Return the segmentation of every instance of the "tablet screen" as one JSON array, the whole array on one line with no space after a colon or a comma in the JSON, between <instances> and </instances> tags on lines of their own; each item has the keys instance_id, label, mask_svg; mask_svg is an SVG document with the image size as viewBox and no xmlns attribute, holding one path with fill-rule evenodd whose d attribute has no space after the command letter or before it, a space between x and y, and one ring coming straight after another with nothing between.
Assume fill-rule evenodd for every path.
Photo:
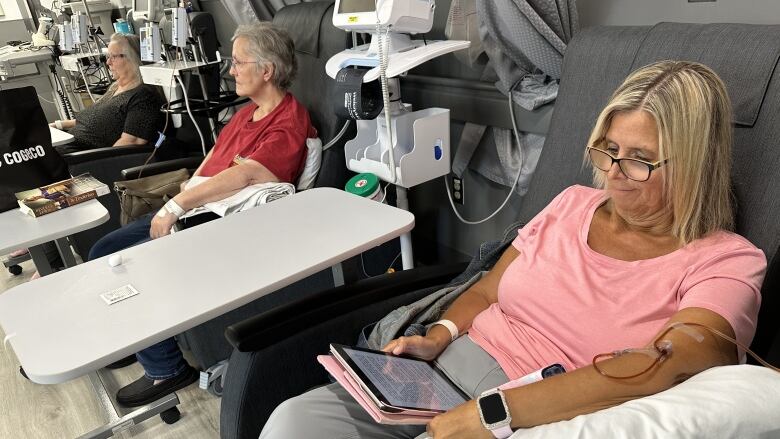
<instances>
[{"instance_id":1,"label":"tablet screen","mask_svg":"<svg viewBox=\"0 0 780 439\"><path fill-rule=\"evenodd\" d=\"M424 410L446 411L466 401L466 396L438 370L426 361L412 358L395 356L382 352L337 345L332 345L351 366L353 370L372 390L377 398L390 406Z\"/></svg>"}]
</instances>

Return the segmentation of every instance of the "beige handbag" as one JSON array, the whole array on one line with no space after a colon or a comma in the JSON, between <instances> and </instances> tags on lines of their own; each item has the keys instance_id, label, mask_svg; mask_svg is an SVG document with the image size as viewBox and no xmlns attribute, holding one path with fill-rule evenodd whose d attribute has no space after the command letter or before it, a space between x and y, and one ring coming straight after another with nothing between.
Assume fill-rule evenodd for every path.
<instances>
[{"instance_id":1,"label":"beige handbag","mask_svg":"<svg viewBox=\"0 0 780 439\"><path fill-rule=\"evenodd\" d=\"M146 214L160 209L168 199L172 198L180 192L180 185L189 178L189 173L186 168L178 170L127 181L118 181L114 183L114 189L118 196L121 209L120 223L125 225Z\"/></svg>"}]
</instances>

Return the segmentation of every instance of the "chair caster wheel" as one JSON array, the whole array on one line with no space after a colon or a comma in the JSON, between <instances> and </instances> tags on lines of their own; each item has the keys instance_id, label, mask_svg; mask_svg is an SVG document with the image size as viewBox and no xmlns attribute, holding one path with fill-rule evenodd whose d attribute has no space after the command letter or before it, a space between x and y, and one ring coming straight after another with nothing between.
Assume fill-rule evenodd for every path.
<instances>
[{"instance_id":1,"label":"chair caster wheel","mask_svg":"<svg viewBox=\"0 0 780 439\"><path fill-rule=\"evenodd\" d=\"M180 418L181 414L177 407L173 407L160 413L160 418L167 424L173 424L177 422Z\"/></svg>"},{"instance_id":2,"label":"chair caster wheel","mask_svg":"<svg viewBox=\"0 0 780 439\"><path fill-rule=\"evenodd\" d=\"M17 276L21 274L23 270L21 266L19 265L13 265L8 267L8 270L12 275Z\"/></svg>"}]
</instances>

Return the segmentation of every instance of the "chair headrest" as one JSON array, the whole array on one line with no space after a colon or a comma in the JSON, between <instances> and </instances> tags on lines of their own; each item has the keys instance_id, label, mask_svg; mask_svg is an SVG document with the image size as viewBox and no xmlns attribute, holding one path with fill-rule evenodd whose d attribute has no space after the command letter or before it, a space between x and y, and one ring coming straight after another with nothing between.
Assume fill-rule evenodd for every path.
<instances>
[{"instance_id":1,"label":"chair headrest","mask_svg":"<svg viewBox=\"0 0 780 439\"><path fill-rule=\"evenodd\" d=\"M314 57L319 57L319 46L320 28L327 11L333 6L333 1L316 1L312 2L300 3L286 6L277 12L273 19L273 24L281 27L289 32L295 46L295 51L310 55Z\"/></svg>"},{"instance_id":2,"label":"chair headrest","mask_svg":"<svg viewBox=\"0 0 780 439\"><path fill-rule=\"evenodd\" d=\"M728 90L733 106L735 124L752 127L757 119L771 78L780 56L780 40L777 36L777 26L766 25L724 24L659 23L650 30L635 57L631 71L656 61L668 59L696 61L709 66L722 78Z\"/></svg>"}]
</instances>

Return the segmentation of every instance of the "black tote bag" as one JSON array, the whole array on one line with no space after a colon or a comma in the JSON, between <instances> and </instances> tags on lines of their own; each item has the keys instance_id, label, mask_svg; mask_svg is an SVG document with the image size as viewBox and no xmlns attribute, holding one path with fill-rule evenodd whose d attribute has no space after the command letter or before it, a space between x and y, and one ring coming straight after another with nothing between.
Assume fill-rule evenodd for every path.
<instances>
[{"instance_id":1,"label":"black tote bag","mask_svg":"<svg viewBox=\"0 0 780 439\"><path fill-rule=\"evenodd\" d=\"M35 88L29 87L0 90L0 213L18 207L14 193L70 178L66 163L52 146L50 134L45 116L39 102Z\"/></svg>"}]
</instances>

